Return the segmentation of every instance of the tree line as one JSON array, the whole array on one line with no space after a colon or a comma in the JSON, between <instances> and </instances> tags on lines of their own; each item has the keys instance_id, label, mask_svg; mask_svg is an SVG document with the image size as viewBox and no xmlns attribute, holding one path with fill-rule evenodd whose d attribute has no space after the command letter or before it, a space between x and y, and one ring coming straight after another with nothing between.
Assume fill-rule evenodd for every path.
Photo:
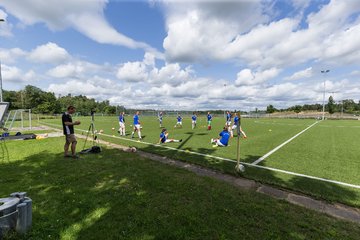
<instances>
[{"instance_id":1,"label":"tree line","mask_svg":"<svg viewBox=\"0 0 360 240\"><path fill-rule=\"evenodd\" d=\"M333 98L334 97L330 96L327 103L325 105L325 112L332 114L336 112L340 112L352 114L359 114L360 112L360 100L357 104L353 99L346 99L336 103ZM272 105L268 105L266 109L266 113L269 113L291 111L298 113L302 111L315 111L322 112L323 108L323 105L317 103L315 104L296 105L285 109L277 109Z\"/></svg>"},{"instance_id":2,"label":"tree line","mask_svg":"<svg viewBox=\"0 0 360 240\"><path fill-rule=\"evenodd\" d=\"M82 115L90 115L92 111L108 114L115 114L119 111L123 111L126 109L122 106L111 106L108 100L102 101L96 101L95 99L84 96L83 95L73 96L70 94L63 96L56 97L54 93L44 91L37 87L31 85L27 85L24 89L17 91L3 91L3 100L10 103L9 110L18 109L32 109L32 113L54 114L58 114L66 111L67 107L71 105L75 106L78 113Z\"/></svg>"}]
</instances>

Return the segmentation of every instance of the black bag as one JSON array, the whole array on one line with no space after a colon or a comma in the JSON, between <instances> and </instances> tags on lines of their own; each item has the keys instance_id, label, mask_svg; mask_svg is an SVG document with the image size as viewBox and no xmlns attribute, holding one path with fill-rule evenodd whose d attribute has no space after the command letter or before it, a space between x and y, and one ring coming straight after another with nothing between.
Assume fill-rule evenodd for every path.
<instances>
[{"instance_id":1,"label":"black bag","mask_svg":"<svg viewBox=\"0 0 360 240\"><path fill-rule=\"evenodd\" d=\"M94 153L100 153L101 152L101 148L98 146L92 146L91 149L91 151L89 152Z\"/></svg>"},{"instance_id":2,"label":"black bag","mask_svg":"<svg viewBox=\"0 0 360 240\"><path fill-rule=\"evenodd\" d=\"M101 152L101 148L98 146L92 146L91 148L85 149L80 152L81 154L90 153L99 153Z\"/></svg>"}]
</instances>

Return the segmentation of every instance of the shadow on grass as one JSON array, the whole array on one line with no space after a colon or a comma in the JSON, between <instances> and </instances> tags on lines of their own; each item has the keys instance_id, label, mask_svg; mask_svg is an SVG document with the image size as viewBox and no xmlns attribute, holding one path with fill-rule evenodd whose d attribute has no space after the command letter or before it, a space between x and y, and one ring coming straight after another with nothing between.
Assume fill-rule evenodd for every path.
<instances>
[{"instance_id":1,"label":"shadow on grass","mask_svg":"<svg viewBox=\"0 0 360 240\"><path fill-rule=\"evenodd\" d=\"M246 171L241 176L267 184L277 186L288 190L305 194L312 196L316 198L330 202L337 202L346 204L351 206L360 207L360 190L354 188L343 186L336 184L308 178L304 177L296 176L250 166L246 166ZM239 174L234 169L236 163L210 157L193 154L189 152L197 152L208 155L213 155L219 148L199 148L195 149L187 147L188 152L181 152L174 150L162 148L156 148L149 146L141 148L143 151L155 153L174 159L195 164L217 170L224 173L236 176ZM245 158L241 159L242 162L252 162L262 156L247 155ZM222 150L225 148L220 148Z\"/></svg>"}]
</instances>

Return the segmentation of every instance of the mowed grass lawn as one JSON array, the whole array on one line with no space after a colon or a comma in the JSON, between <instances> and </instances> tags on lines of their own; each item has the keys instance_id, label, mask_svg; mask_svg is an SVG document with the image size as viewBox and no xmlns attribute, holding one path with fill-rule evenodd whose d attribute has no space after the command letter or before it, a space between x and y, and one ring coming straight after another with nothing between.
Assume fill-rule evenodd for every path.
<instances>
[{"instance_id":1,"label":"mowed grass lawn","mask_svg":"<svg viewBox=\"0 0 360 240\"><path fill-rule=\"evenodd\" d=\"M343 221L250 191L243 191L224 183L205 177L200 177L190 172L142 158L135 154L107 148L100 154L83 156L78 160L63 158L63 138L50 138L42 140L7 141L10 159L0 162L0 195L5 197L13 191L26 191L33 201L33 229L25 236L11 235L6 239L357 239L360 234L359 225Z\"/></svg>"},{"instance_id":2,"label":"mowed grass lawn","mask_svg":"<svg viewBox=\"0 0 360 240\"><path fill-rule=\"evenodd\" d=\"M289 143L259 164L265 166L312 176L345 182L350 184L359 185L360 167L360 153L357 149L358 145L357 139L360 133L359 121L332 121L320 122ZM213 148L209 139L216 137L222 129L225 119L221 117L215 117L213 121L213 127L211 131L207 130L205 115L199 117L196 129L192 130L190 117L183 117L183 128L174 128L176 121L176 116L164 117L164 125L170 133L170 138L183 139L183 142L165 144L166 147L176 148L175 150L146 144L147 143L153 144L157 143L161 129L155 116L139 116L143 127L142 132L143 138L142 142L137 142L138 136L131 140L132 122L132 115L126 118L127 134L126 138L117 138L118 121L116 116L110 117L95 117L95 126L97 130L103 130L104 134L98 135L100 139L125 145L135 146L143 150L194 163L236 175L234 168L235 163L212 158L195 155L189 152L194 152L236 160L236 138L231 139L230 146L223 148ZM317 121L310 119L248 119L242 118L242 127L248 135L248 139L241 139L241 162L251 163ZM286 174L248 166L243 176L263 182L268 183L312 195L316 197L330 201L339 202L360 207L360 189ZM78 133L85 135L90 123L90 117L80 117L75 119L82 121L82 125L76 127ZM61 128L61 119L43 120Z\"/></svg>"}]
</instances>

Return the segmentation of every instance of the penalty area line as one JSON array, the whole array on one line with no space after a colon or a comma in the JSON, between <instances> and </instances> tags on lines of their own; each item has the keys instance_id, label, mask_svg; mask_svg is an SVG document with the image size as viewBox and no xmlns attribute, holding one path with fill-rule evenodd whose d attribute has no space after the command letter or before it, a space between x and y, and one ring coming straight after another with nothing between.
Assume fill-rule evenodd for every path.
<instances>
[{"instance_id":1,"label":"penalty area line","mask_svg":"<svg viewBox=\"0 0 360 240\"><path fill-rule=\"evenodd\" d=\"M252 163L250 164L255 165L256 165L264 160L278 150L284 146L303 133L318 123L318 121L316 121L316 122L309 126L305 129L295 135L286 141L270 151Z\"/></svg>"},{"instance_id":2,"label":"penalty area line","mask_svg":"<svg viewBox=\"0 0 360 240\"><path fill-rule=\"evenodd\" d=\"M360 189L360 185L351 184L339 181L323 178L313 176L309 175L292 172L275 168L257 165L253 165L252 163L240 162L240 163L249 167L253 167L282 173L290 175L302 177L306 178L335 184L349 187L354 188ZM236 160L220 157L187 150L179 149L171 147L140 141L132 139L129 139L117 136L114 136L106 134L100 134L109 137L115 138L132 142L143 143L141 144L149 145L161 148L165 148L171 150L182 152L195 155L211 158L225 161L230 162L237 163L237 161ZM61 127L61 125L48 123L44 123L45 125L49 125L59 127ZM78 129L76 130L82 131L86 131L88 130Z\"/></svg>"}]
</instances>

